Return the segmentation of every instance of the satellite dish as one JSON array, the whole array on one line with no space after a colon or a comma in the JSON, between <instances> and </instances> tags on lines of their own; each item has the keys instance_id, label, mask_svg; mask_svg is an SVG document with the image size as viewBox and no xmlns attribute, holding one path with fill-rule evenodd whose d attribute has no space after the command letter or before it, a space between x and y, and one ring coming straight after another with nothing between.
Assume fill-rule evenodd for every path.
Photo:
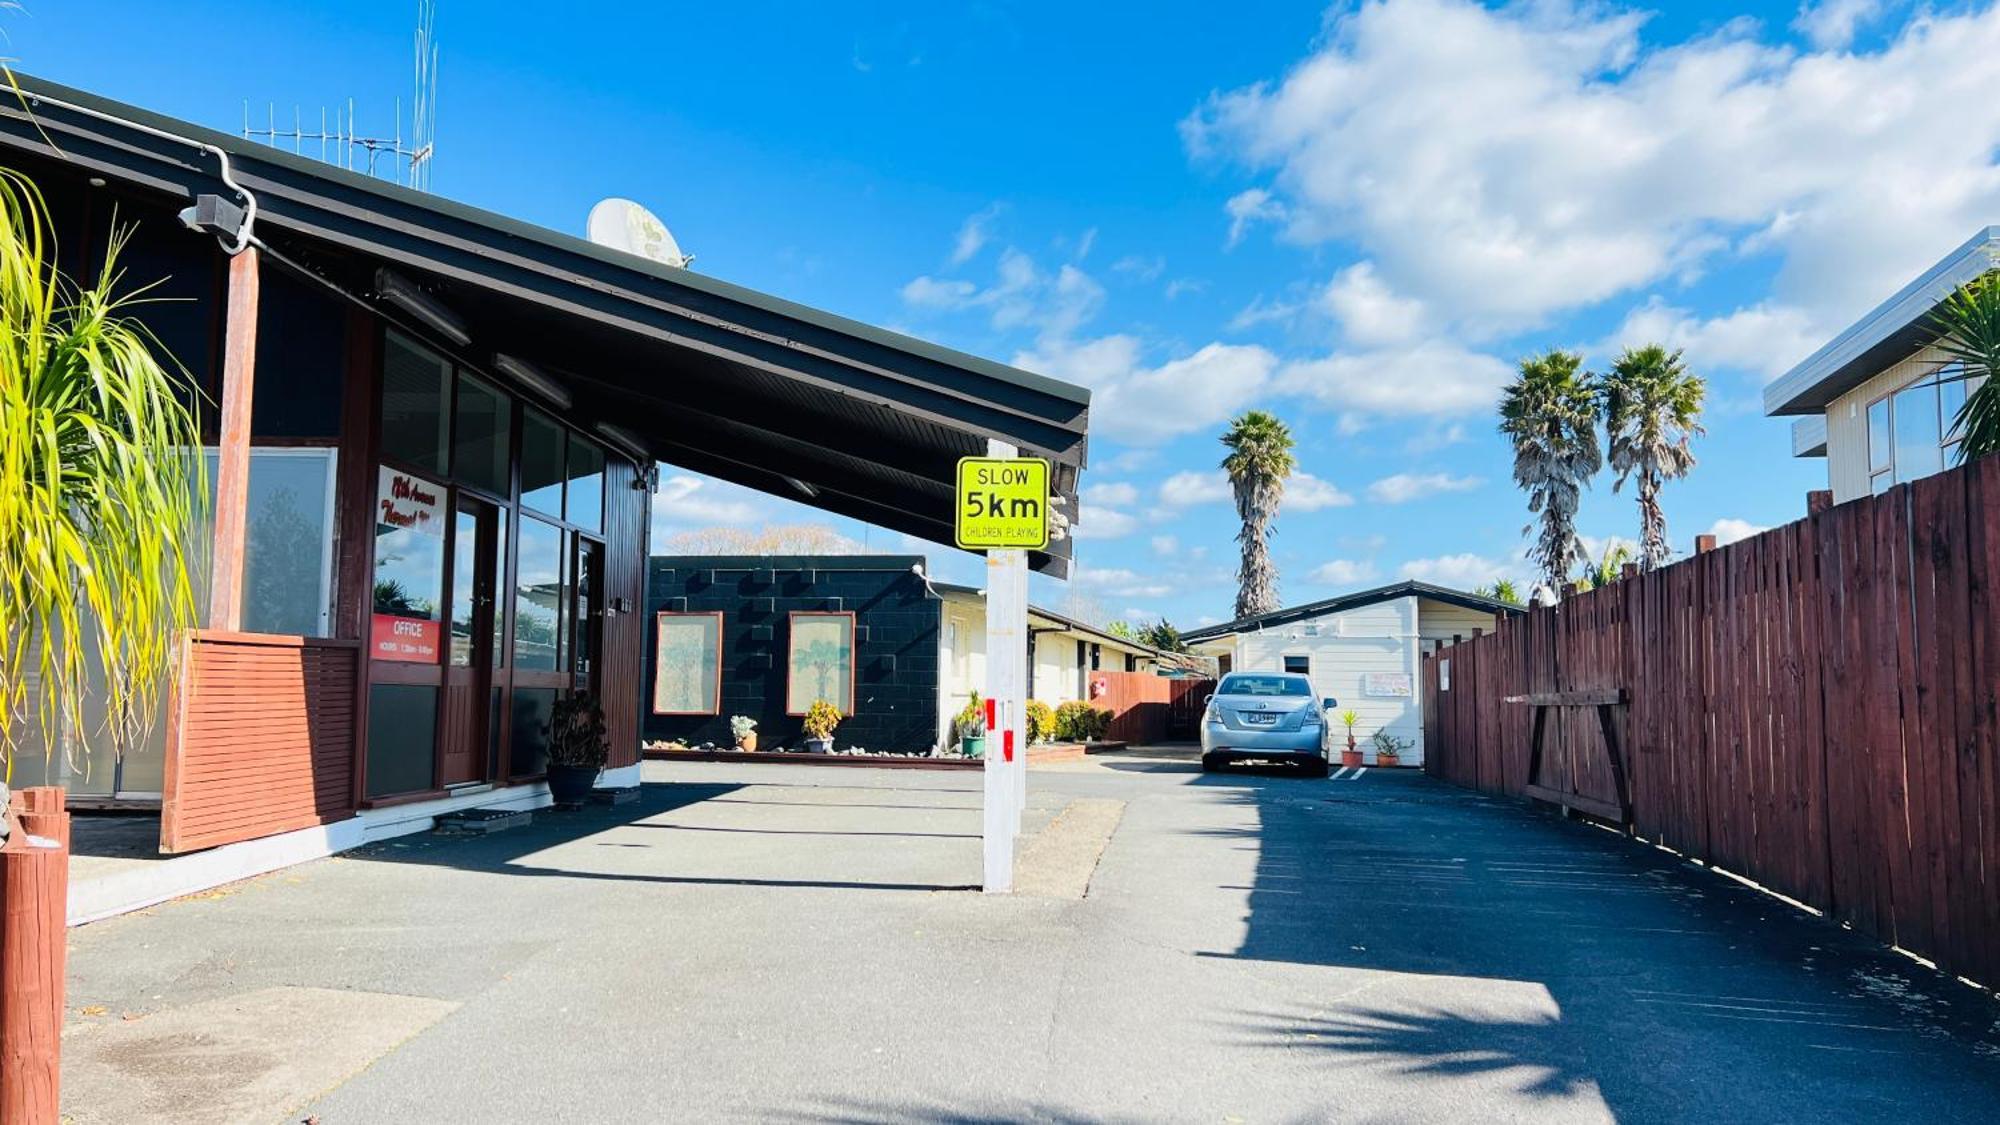
<instances>
[{"instance_id":1,"label":"satellite dish","mask_svg":"<svg viewBox=\"0 0 2000 1125\"><path fill-rule=\"evenodd\" d=\"M676 268L685 268L694 260L692 255L684 254L666 225L647 208L631 200L613 197L602 200L591 209L587 221L587 238L593 243Z\"/></svg>"}]
</instances>

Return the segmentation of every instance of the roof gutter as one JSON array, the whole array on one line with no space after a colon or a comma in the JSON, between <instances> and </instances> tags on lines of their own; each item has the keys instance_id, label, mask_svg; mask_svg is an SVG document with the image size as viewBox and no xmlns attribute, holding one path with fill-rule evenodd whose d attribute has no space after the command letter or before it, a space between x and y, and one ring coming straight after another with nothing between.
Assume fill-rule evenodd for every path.
<instances>
[{"instance_id":1,"label":"roof gutter","mask_svg":"<svg viewBox=\"0 0 2000 1125\"><path fill-rule=\"evenodd\" d=\"M17 86L16 91L31 114L33 106L45 104L136 130L163 139L186 145L213 156L219 161L219 179L244 201L242 219L231 236L218 238L227 253L233 257L251 246L258 207L256 197L234 178L232 162L228 152L218 146L121 116L42 93L23 90Z\"/></svg>"}]
</instances>

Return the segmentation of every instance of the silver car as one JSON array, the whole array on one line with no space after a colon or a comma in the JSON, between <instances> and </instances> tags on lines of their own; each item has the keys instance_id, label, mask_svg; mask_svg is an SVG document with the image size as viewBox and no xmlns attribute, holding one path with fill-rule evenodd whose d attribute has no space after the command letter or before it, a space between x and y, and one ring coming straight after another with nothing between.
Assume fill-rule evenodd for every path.
<instances>
[{"instance_id":1,"label":"silver car","mask_svg":"<svg viewBox=\"0 0 2000 1125\"><path fill-rule=\"evenodd\" d=\"M1310 680L1301 674L1237 672L1225 676L1208 702L1201 724L1202 769L1209 773L1236 761L1261 760L1296 763L1315 776L1326 777L1329 771L1330 722L1326 713L1338 704L1334 699L1317 699Z\"/></svg>"}]
</instances>

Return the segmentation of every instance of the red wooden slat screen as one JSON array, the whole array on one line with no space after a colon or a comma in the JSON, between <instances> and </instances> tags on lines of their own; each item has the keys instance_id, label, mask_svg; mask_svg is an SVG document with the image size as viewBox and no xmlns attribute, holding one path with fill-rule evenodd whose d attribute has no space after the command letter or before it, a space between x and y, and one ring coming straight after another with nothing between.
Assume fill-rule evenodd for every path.
<instances>
[{"instance_id":1,"label":"red wooden slat screen","mask_svg":"<svg viewBox=\"0 0 2000 1125\"><path fill-rule=\"evenodd\" d=\"M1502 703L1506 695L1623 687L1631 701L1618 710L1637 835L1747 877L1971 979L2000 981L2000 579L2000 503L2000 458L1989 458L1800 521L1503 623L1489 635L1444 648L1424 662L1425 769L1454 785L1519 796L1525 786L1533 708ZM1603 739L1588 708L1552 710L1542 773L1550 787L1608 800L1613 793Z\"/></svg>"},{"instance_id":2,"label":"red wooden slat screen","mask_svg":"<svg viewBox=\"0 0 2000 1125\"><path fill-rule=\"evenodd\" d=\"M1103 684L1104 691L1089 701L1094 707L1114 712L1107 738L1137 745L1156 744L1174 737L1191 737L1201 709L1213 688L1212 680L1163 677L1149 672L1098 672L1090 673L1090 681Z\"/></svg>"},{"instance_id":3,"label":"red wooden slat screen","mask_svg":"<svg viewBox=\"0 0 2000 1125\"><path fill-rule=\"evenodd\" d=\"M346 818L353 814L352 775L355 752L357 642L197 630L188 636L170 720L162 811L162 851L177 853L257 838Z\"/></svg>"}]
</instances>

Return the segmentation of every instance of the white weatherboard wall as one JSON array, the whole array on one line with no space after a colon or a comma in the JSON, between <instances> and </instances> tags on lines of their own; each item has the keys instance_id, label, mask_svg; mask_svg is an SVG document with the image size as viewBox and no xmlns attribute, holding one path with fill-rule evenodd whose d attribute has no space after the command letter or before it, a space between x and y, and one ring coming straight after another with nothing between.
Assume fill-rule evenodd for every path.
<instances>
[{"instance_id":1,"label":"white weatherboard wall","mask_svg":"<svg viewBox=\"0 0 2000 1125\"><path fill-rule=\"evenodd\" d=\"M1355 730L1358 745L1372 763L1372 734L1381 729L1412 744L1402 757L1403 765L1420 765L1423 760L1423 728L1419 695L1421 653L1427 642L1450 643L1454 635L1470 638L1476 631L1492 631L1496 621L1492 614L1420 598L1413 595L1237 636L1234 647L1232 671L1282 671L1286 656L1307 656L1317 696L1339 700L1335 713L1352 708L1361 715ZM1407 676L1412 694L1399 697L1366 695L1363 680L1370 673L1401 673ZM1336 747L1344 747L1346 733L1336 720L1334 732Z\"/></svg>"}]
</instances>

